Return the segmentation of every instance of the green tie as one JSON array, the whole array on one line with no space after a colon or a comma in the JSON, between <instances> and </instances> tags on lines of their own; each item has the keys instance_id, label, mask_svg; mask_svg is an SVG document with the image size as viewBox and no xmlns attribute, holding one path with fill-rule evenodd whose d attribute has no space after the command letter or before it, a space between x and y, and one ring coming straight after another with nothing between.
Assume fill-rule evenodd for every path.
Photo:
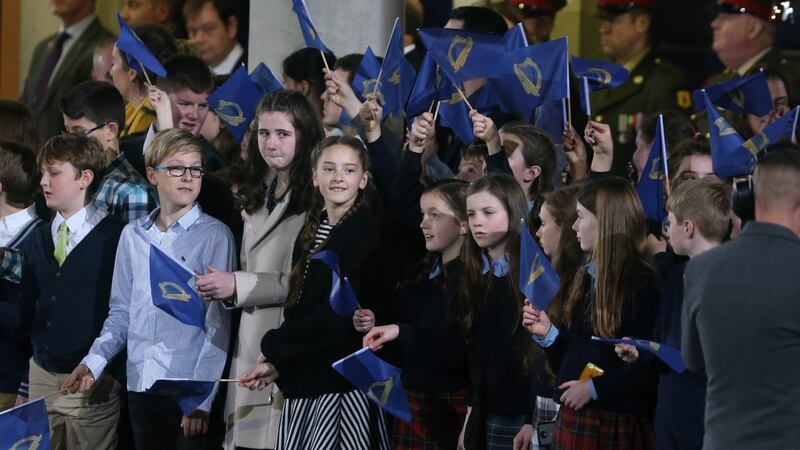
<instances>
[{"instance_id":1,"label":"green tie","mask_svg":"<svg viewBox=\"0 0 800 450\"><path fill-rule=\"evenodd\" d=\"M62 265L67 256L66 249L67 242L67 238L69 230L66 222L62 222L62 223L59 227L59 233L54 252L54 256L60 267Z\"/></svg>"}]
</instances>

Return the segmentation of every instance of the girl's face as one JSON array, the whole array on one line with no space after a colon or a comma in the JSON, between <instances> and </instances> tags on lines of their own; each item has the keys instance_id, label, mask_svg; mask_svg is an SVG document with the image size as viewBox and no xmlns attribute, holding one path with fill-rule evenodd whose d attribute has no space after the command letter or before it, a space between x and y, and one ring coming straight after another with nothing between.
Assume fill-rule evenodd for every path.
<instances>
[{"instance_id":1,"label":"girl's face","mask_svg":"<svg viewBox=\"0 0 800 450\"><path fill-rule=\"evenodd\" d=\"M431 252L444 253L453 253L457 255L460 248L461 241L460 237L466 234L466 224L459 221L453 211L438 192L430 192L422 195L420 199L420 205L422 213L422 220L420 227L424 236L427 250Z\"/></svg>"},{"instance_id":2,"label":"girl's face","mask_svg":"<svg viewBox=\"0 0 800 450\"><path fill-rule=\"evenodd\" d=\"M123 57L115 45L112 50L112 65L109 73L111 77L112 83L128 102L127 96L133 85L133 80L135 76L135 71L127 66L127 64L123 61Z\"/></svg>"},{"instance_id":3,"label":"girl's face","mask_svg":"<svg viewBox=\"0 0 800 450\"><path fill-rule=\"evenodd\" d=\"M498 198L486 191L471 194L467 198L467 207L468 223L473 238L479 247L490 251L497 250L496 254L492 255L494 260L500 253L504 253L509 229L509 215L504 206Z\"/></svg>"},{"instance_id":4,"label":"girl's face","mask_svg":"<svg viewBox=\"0 0 800 450\"><path fill-rule=\"evenodd\" d=\"M538 174L535 169L538 166L527 167L522 151L523 145L522 141L516 136L512 134L500 131L499 135L503 146L512 151L512 152L507 158L514 177L526 193L528 187Z\"/></svg>"},{"instance_id":5,"label":"girl's face","mask_svg":"<svg viewBox=\"0 0 800 450\"><path fill-rule=\"evenodd\" d=\"M541 225L537 231L536 236L539 240L543 251L551 260L557 255L558 249L559 239L561 228L556 222L550 211L546 202L541 208L539 214Z\"/></svg>"},{"instance_id":6,"label":"girl's face","mask_svg":"<svg viewBox=\"0 0 800 450\"><path fill-rule=\"evenodd\" d=\"M267 112L261 114L258 119L258 143L260 154L270 168L279 171L285 170L289 168L295 155L295 150L297 139L297 134L288 114L281 112Z\"/></svg>"},{"instance_id":7,"label":"girl's face","mask_svg":"<svg viewBox=\"0 0 800 450\"><path fill-rule=\"evenodd\" d=\"M576 232L581 248L584 252L590 252L593 250L597 236L597 220L595 215L578 202L577 203L577 218L571 228Z\"/></svg>"},{"instance_id":8,"label":"girl's face","mask_svg":"<svg viewBox=\"0 0 800 450\"><path fill-rule=\"evenodd\" d=\"M313 172L313 185L319 188L321 194L325 200L327 206L332 206L338 208L349 208L354 202L359 191L366 188L368 180L368 174L365 170L357 152L346 145L336 144L324 149Z\"/></svg>"}]
</instances>

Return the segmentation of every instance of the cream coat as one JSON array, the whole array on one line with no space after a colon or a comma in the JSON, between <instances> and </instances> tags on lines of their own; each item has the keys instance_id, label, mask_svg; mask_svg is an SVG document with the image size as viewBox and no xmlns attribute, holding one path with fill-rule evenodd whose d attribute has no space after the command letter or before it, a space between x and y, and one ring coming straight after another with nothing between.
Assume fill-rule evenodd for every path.
<instances>
[{"instance_id":1,"label":"cream coat","mask_svg":"<svg viewBox=\"0 0 800 450\"><path fill-rule=\"evenodd\" d=\"M282 217L289 202L289 192L270 214L264 206L252 215L243 211L244 231L241 253L242 270L235 272L236 296L227 306L243 309L229 377L235 378L256 364L261 353L260 342L265 332L279 327L282 322L283 305L287 297L293 244L305 220L305 214ZM225 448L232 449L237 446L259 449L275 448L283 398L274 383L262 391L252 391L240 387L234 383L229 383L225 408L226 428ZM272 404L267 403L272 396Z\"/></svg>"}]
</instances>

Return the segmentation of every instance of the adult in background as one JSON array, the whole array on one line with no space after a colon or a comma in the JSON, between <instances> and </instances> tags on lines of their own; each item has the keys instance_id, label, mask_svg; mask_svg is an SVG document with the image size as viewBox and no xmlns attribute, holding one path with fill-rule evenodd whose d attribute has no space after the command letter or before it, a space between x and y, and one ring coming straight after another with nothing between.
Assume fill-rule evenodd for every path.
<instances>
[{"instance_id":1,"label":"adult in background","mask_svg":"<svg viewBox=\"0 0 800 450\"><path fill-rule=\"evenodd\" d=\"M235 7L233 0L188 0L183 6L183 16L186 22L189 39L196 46L200 56L206 63L214 75L227 75L231 73L242 64L246 64L246 56L244 50L237 40L238 24Z\"/></svg>"},{"instance_id":2,"label":"adult in background","mask_svg":"<svg viewBox=\"0 0 800 450\"><path fill-rule=\"evenodd\" d=\"M181 13L181 6L184 0L121 0L120 14L123 18L130 26L134 26L149 22L154 22L162 25L169 30L176 39L186 39L187 36L185 26L182 20Z\"/></svg>"},{"instance_id":3,"label":"adult in background","mask_svg":"<svg viewBox=\"0 0 800 450\"><path fill-rule=\"evenodd\" d=\"M93 53L98 44L111 37L111 33L103 27L95 15L95 0L50 0L51 13L58 17L61 23L58 31L39 42L35 48L20 100L31 108L38 123L39 141L44 142L61 131L63 127L63 120L58 109L58 101L66 91L82 81L91 79Z\"/></svg>"},{"instance_id":4,"label":"adult in background","mask_svg":"<svg viewBox=\"0 0 800 450\"><path fill-rule=\"evenodd\" d=\"M780 143L768 149L767 154L759 158L754 174L755 220L748 223L735 240L695 257L687 264L684 281L685 293L682 315L682 352L688 368L707 375L704 450L769 449L793 448L800 439L800 428L796 427L796 417L800 416L800 386L796 381L800 366L800 288L796 279L800 269L800 146Z\"/></svg>"}]
</instances>

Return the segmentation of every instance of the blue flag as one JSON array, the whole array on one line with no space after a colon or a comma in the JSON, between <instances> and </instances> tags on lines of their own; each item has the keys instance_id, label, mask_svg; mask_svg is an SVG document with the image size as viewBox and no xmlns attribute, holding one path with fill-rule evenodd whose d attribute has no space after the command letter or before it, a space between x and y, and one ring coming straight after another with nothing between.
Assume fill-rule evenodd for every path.
<instances>
[{"instance_id":1,"label":"blue flag","mask_svg":"<svg viewBox=\"0 0 800 450\"><path fill-rule=\"evenodd\" d=\"M754 162L754 155L743 147L744 141L737 131L722 117L705 93L701 89L701 97L707 111L713 171L715 175L725 178L748 174Z\"/></svg>"},{"instance_id":2,"label":"blue flag","mask_svg":"<svg viewBox=\"0 0 800 450\"><path fill-rule=\"evenodd\" d=\"M519 22L505 33L503 37L503 42L505 46L506 50L516 50L516 49L528 47L528 43L523 24Z\"/></svg>"},{"instance_id":3,"label":"blue flag","mask_svg":"<svg viewBox=\"0 0 800 450\"><path fill-rule=\"evenodd\" d=\"M567 42L566 37L532 46L523 47L508 51L504 60L499 64L503 69L501 76L487 80L487 84L490 88L501 110L510 113L517 112L522 113L525 121L530 122L535 108L544 103L567 98L568 94L568 83Z\"/></svg>"},{"instance_id":4,"label":"blue flag","mask_svg":"<svg viewBox=\"0 0 800 450\"><path fill-rule=\"evenodd\" d=\"M748 76L738 78L713 85L704 89L693 91L693 100L698 113L708 108L703 98L703 91L707 95L712 104L733 112L763 116L769 114L772 110L773 106L766 75L763 70Z\"/></svg>"},{"instance_id":5,"label":"blue flag","mask_svg":"<svg viewBox=\"0 0 800 450\"><path fill-rule=\"evenodd\" d=\"M676 349L667 345L651 341L639 339L632 339L626 338L622 339L612 338L601 338L594 336L591 339L600 342L612 344L626 344L635 346L637 349L649 352L655 355L676 373L682 373L686 371L687 367L680 352Z\"/></svg>"},{"instance_id":6,"label":"blue flag","mask_svg":"<svg viewBox=\"0 0 800 450\"><path fill-rule=\"evenodd\" d=\"M752 154L756 155L762 150L770 144L786 140L794 142L796 134L796 129L800 107L795 107L791 111L767 126L760 133L755 133L753 137L741 145Z\"/></svg>"},{"instance_id":7,"label":"blue flag","mask_svg":"<svg viewBox=\"0 0 800 450\"><path fill-rule=\"evenodd\" d=\"M545 103L541 105L536 109L534 126L549 135L555 145L563 145L563 134L568 128L567 101L563 99Z\"/></svg>"},{"instance_id":8,"label":"blue flag","mask_svg":"<svg viewBox=\"0 0 800 450\"><path fill-rule=\"evenodd\" d=\"M182 379L166 379L157 379L154 384L145 391L149 394L175 397L182 411L184 416L189 416L196 409L210 396L213 391L216 381L205 381Z\"/></svg>"},{"instance_id":9,"label":"blue flag","mask_svg":"<svg viewBox=\"0 0 800 450\"><path fill-rule=\"evenodd\" d=\"M411 415L406 394L401 382L401 370L379 359L369 348L366 347L334 363L332 367L381 408L388 413L406 422L410 422Z\"/></svg>"},{"instance_id":10,"label":"blue flag","mask_svg":"<svg viewBox=\"0 0 800 450\"><path fill-rule=\"evenodd\" d=\"M430 55L440 67L442 71L448 78L457 83L461 83L472 79L502 76L503 72L503 64L499 63L504 61L505 47L501 37L493 34L469 32L461 30L440 28L418 29L418 33Z\"/></svg>"},{"instance_id":11,"label":"blue flag","mask_svg":"<svg viewBox=\"0 0 800 450\"><path fill-rule=\"evenodd\" d=\"M451 129L455 135L465 146L474 140L473 127L473 123L469 115L470 111L469 107L459 91L454 86L451 82L445 80L439 93L440 99L438 116L441 125Z\"/></svg>"},{"instance_id":12,"label":"blue flag","mask_svg":"<svg viewBox=\"0 0 800 450\"><path fill-rule=\"evenodd\" d=\"M267 94L279 89L283 89L284 87L282 83L266 65L262 62L257 66L249 76L252 81L260 91L262 97Z\"/></svg>"},{"instance_id":13,"label":"blue flag","mask_svg":"<svg viewBox=\"0 0 800 450\"><path fill-rule=\"evenodd\" d=\"M338 315L345 317L352 317L355 311L359 307L357 298L347 278L341 276L339 265L339 257L333 250L323 250L313 255L310 260L319 260L329 267L332 273L332 284L329 299L331 307Z\"/></svg>"},{"instance_id":14,"label":"blue flag","mask_svg":"<svg viewBox=\"0 0 800 450\"><path fill-rule=\"evenodd\" d=\"M304 0L292 0L292 10L297 16L304 40L307 47L321 50L327 53L334 53L325 46L315 28Z\"/></svg>"},{"instance_id":15,"label":"blue flag","mask_svg":"<svg viewBox=\"0 0 800 450\"><path fill-rule=\"evenodd\" d=\"M591 115L590 93L596 90L610 89L618 86L625 82L629 74L627 70L620 65L605 61L596 60L592 60L571 56L571 62L573 74L581 81L580 86L580 98L583 111L590 117Z\"/></svg>"},{"instance_id":16,"label":"blue flag","mask_svg":"<svg viewBox=\"0 0 800 450\"><path fill-rule=\"evenodd\" d=\"M664 137L663 115L659 115L657 126L650 153L636 188L636 191L641 201L645 213L648 218L657 222L662 223L667 214L665 209L664 190L664 180L669 178L668 170L666 144Z\"/></svg>"},{"instance_id":17,"label":"blue flag","mask_svg":"<svg viewBox=\"0 0 800 450\"><path fill-rule=\"evenodd\" d=\"M0 449L29 449L38 448L44 450L51 448L49 429L49 423L45 401L42 397L0 413Z\"/></svg>"},{"instance_id":18,"label":"blue flag","mask_svg":"<svg viewBox=\"0 0 800 450\"><path fill-rule=\"evenodd\" d=\"M532 303L538 310L544 310L557 294L560 284L560 280L557 274L551 266L546 256L531 235L524 221L521 221L520 264L519 289Z\"/></svg>"},{"instance_id":19,"label":"blue flag","mask_svg":"<svg viewBox=\"0 0 800 450\"><path fill-rule=\"evenodd\" d=\"M244 64L232 73L229 79L211 94L208 98L208 104L231 132L237 143L241 142L242 138L254 117L257 106L262 96L262 92L248 75Z\"/></svg>"},{"instance_id":20,"label":"blue flag","mask_svg":"<svg viewBox=\"0 0 800 450\"><path fill-rule=\"evenodd\" d=\"M166 70L156 57L133 31L122 18L118 12L117 16L120 28L120 33L115 44L118 49L124 51L127 55L128 65L139 73L146 69L164 78L168 75Z\"/></svg>"},{"instance_id":21,"label":"blue flag","mask_svg":"<svg viewBox=\"0 0 800 450\"><path fill-rule=\"evenodd\" d=\"M192 271L166 254L156 246L151 243L149 261L151 293L153 304L184 324L194 326L205 329L205 309L203 301L189 284L194 275Z\"/></svg>"},{"instance_id":22,"label":"blue flag","mask_svg":"<svg viewBox=\"0 0 800 450\"><path fill-rule=\"evenodd\" d=\"M381 64L369 46L361 59L359 67L354 77L352 85L353 90L361 101L365 101L368 95L375 92L377 79L381 68Z\"/></svg>"},{"instance_id":23,"label":"blue flag","mask_svg":"<svg viewBox=\"0 0 800 450\"><path fill-rule=\"evenodd\" d=\"M396 18L380 71L380 77L378 88L382 95L384 118L390 116L399 117L411 92L416 74L413 68L404 57L403 44L403 36L400 26L399 18Z\"/></svg>"},{"instance_id":24,"label":"blue flag","mask_svg":"<svg viewBox=\"0 0 800 450\"><path fill-rule=\"evenodd\" d=\"M451 91L450 82L443 77L437 64L430 54L426 54L423 60L413 86L413 88L406 106L406 113L408 117L415 117L424 112L430 110L434 102L445 98L449 99L451 95Z\"/></svg>"}]
</instances>

